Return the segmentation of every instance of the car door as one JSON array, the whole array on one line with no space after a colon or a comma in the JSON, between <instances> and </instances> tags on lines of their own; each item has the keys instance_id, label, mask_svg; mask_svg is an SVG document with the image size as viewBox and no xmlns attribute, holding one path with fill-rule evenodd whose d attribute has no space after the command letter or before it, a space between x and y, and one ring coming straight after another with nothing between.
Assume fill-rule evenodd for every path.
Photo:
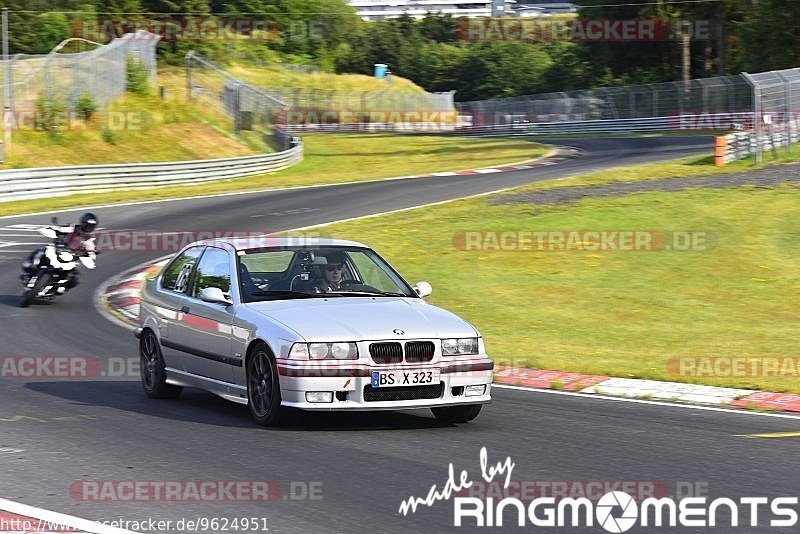
<instances>
[{"instance_id":1,"label":"car door","mask_svg":"<svg viewBox=\"0 0 800 534\"><path fill-rule=\"evenodd\" d=\"M187 371L192 374L229 383L234 381L234 367L241 364L241 360L232 358L232 340L233 308L224 304L204 302L198 298L201 290L210 287L220 288L224 294L230 298L233 259L232 254L222 248L208 246L199 260L193 277L189 282L190 288L186 290L187 296L182 311L182 319L176 330L176 341L184 352L184 360Z\"/></svg>"},{"instance_id":2,"label":"car door","mask_svg":"<svg viewBox=\"0 0 800 534\"><path fill-rule=\"evenodd\" d=\"M158 290L158 304L155 308L159 316L159 335L162 347L162 352L166 367L186 371L184 354L176 340L182 317L180 309L186 305L186 292L198 261L205 247L201 246L194 246L187 249L174 258L172 262L165 267L160 279L160 284Z\"/></svg>"}]
</instances>

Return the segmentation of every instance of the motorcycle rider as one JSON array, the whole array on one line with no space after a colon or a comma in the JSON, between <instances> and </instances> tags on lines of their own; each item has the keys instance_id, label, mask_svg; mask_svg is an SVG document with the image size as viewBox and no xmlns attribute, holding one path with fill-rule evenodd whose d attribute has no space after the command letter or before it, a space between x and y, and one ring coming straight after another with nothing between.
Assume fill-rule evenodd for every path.
<instances>
[{"instance_id":1,"label":"motorcycle rider","mask_svg":"<svg viewBox=\"0 0 800 534\"><path fill-rule=\"evenodd\" d=\"M90 212L86 212L81 217L78 223L72 226L68 226L54 227L59 236L64 247L76 255L86 255L95 254L95 245L93 232L96 228L98 223L98 219L96 215ZM78 285L79 281L79 274L77 269L73 269L70 274L65 288L70 289ZM38 250L33 252L27 261L23 263L23 268L27 270L32 263L34 256L40 251ZM23 276L23 281L31 276L31 272L26 272Z\"/></svg>"},{"instance_id":2,"label":"motorcycle rider","mask_svg":"<svg viewBox=\"0 0 800 534\"><path fill-rule=\"evenodd\" d=\"M81 217L79 221L64 238L64 243L67 249L78 255L95 254L95 237L93 233L98 224L98 218L92 212L86 212ZM79 282L79 274L77 269L72 269L69 280L67 284L67 289L77 286Z\"/></svg>"}]
</instances>

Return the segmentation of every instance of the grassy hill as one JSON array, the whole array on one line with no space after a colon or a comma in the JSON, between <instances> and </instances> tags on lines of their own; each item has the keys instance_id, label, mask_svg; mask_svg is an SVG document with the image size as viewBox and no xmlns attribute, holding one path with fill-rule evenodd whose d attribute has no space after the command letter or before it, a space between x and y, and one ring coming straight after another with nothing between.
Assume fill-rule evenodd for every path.
<instances>
[{"instance_id":1,"label":"grassy hill","mask_svg":"<svg viewBox=\"0 0 800 534\"><path fill-rule=\"evenodd\" d=\"M72 122L71 127L58 131L13 131L11 144L6 151L6 157L0 168L13 168L111 163L162 161L230 157L268 152L273 150L261 131L234 133L232 121L223 111L217 96L223 85L223 77L217 74L195 74L195 79L205 90L204 97L187 102L185 72L181 67L166 67L158 70L156 84L166 90L166 99L160 98L154 88L149 95L127 94L107 108L96 112L91 120ZM349 91L395 91L405 93L423 93L422 89L406 79L394 77L391 82L363 75L339 75L322 72L304 72L278 66L257 67L235 64L229 67L230 73L257 86Z\"/></svg>"}]
</instances>

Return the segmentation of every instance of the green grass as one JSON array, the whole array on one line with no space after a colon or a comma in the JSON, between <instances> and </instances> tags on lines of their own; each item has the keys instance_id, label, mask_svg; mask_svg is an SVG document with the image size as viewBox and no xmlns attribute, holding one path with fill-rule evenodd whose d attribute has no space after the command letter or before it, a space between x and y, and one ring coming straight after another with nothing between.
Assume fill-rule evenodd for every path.
<instances>
[{"instance_id":1,"label":"green grass","mask_svg":"<svg viewBox=\"0 0 800 534\"><path fill-rule=\"evenodd\" d=\"M643 193L619 198L589 199L570 205L533 206L524 204L492 205L489 197L457 201L438 206L326 226L318 230L321 235L355 239L371 245L412 282L428 280L435 289L429 300L471 320L484 335L489 353L500 363L614 376L693 382L767 390L800 392L798 378L682 378L667 370L668 359L685 356L798 356L796 319L800 313L800 223L800 196L795 186L770 189L743 187L733 189ZM463 230L701 230L715 233L719 244L709 251L681 252L529 252L465 251L455 249L453 235Z\"/></svg>"},{"instance_id":2,"label":"green grass","mask_svg":"<svg viewBox=\"0 0 800 534\"><path fill-rule=\"evenodd\" d=\"M461 138L436 135L393 134L309 134L303 136L305 147L305 158L300 164L276 173L189 186L177 186L118 192L76 195L36 200L0 203L0 215L45 211L71 207L133 201L194 196L234 191L372 180L390 177L495 165L533 159L547 152L549 148L524 140Z\"/></svg>"},{"instance_id":3,"label":"green grass","mask_svg":"<svg viewBox=\"0 0 800 534\"><path fill-rule=\"evenodd\" d=\"M30 131L13 132L11 146L6 155L6 160L0 168L14 168L111 163L187 160L247 155L272 151L261 137L250 132L240 135L235 134L230 120L218 110L179 99L174 94L164 101L156 96L127 94L106 109L98 110L92 119L85 122L75 121L70 128L58 132Z\"/></svg>"},{"instance_id":4,"label":"green grass","mask_svg":"<svg viewBox=\"0 0 800 534\"><path fill-rule=\"evenodd\" d=\"M161 100L152 89L149 95L127 94L107 109L98 110L93 121L75 123L79 128L59 132L25 131L13 132L11 145L0 168L16 168L89 164L184 160L247 155L272 151L259 131L235 133L231 119L224 112L215 96L222 88L224 79L219 74L193 70L193 81L204 88L204 94L187 103L185 71L177 67L166 67L159 70L155 83L167 90L167 100ZM391 83L365 75L339 75L322 72L297 72L274 66L258 68L236 63L228 67L232 74L257 85L265 87L315 89L349 91L421 93L422 89L406 79L395 77ZM124 113L133 120L118 128L107 127L108 111L119 117Z\"/></svg>"},{"instance_id":5,"label":"green grass","mask_svg":"<svg viewBox=\"0 0 800 534\"><path fill-rule=\"evenodd\" d=\"M231 74L259 87L274 88L295 88L363 92L377 92L386 91L406 93L425 93L424 89L407 79L393 75L390 81L360 74L337 74L325 72L299 72L286 69L276 65L269 65L257 68L240 64L234 64L225 68Z\"/></svg>"}]
</instances>

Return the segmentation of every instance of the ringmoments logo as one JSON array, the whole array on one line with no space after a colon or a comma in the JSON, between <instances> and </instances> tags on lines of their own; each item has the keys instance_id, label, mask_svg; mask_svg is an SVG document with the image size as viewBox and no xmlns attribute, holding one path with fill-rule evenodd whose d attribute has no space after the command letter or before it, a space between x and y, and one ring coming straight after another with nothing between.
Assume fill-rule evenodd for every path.
<instances>
[{"instance_id":1,"label":"ringmoments logo","mask_svg":"<svg viewBox=\"0 0 800 534\"><path fill-rule=\"evenodd\" d=\"M482 481L472 478L465 469L456 476L452 462L448 467L448 478L442 486L432 485L426 497L411 496L400 504L399 513L406 515L417 512L421 506L433 507L438 502L452 500L454 527L479 527L525 526L544 527L600 527L607 532L616 533L627 532L636 526L729 527L749 526L792 527L798 523L798 497L750 497L709 499L705 496L693 496L681 498L650 496L639 501L624 491L613 490L606 492L595 501L585 497L568 497L557 499L552 496L534 498L526 502L514 496L501 498L460 496L469 488ZM480 450L480 475L483 482L491 484L495 479L504 481L504 487L508 489L515 464L509 455L504 461L489 465L486 447Z\"/></svg>"}]
</instances>

